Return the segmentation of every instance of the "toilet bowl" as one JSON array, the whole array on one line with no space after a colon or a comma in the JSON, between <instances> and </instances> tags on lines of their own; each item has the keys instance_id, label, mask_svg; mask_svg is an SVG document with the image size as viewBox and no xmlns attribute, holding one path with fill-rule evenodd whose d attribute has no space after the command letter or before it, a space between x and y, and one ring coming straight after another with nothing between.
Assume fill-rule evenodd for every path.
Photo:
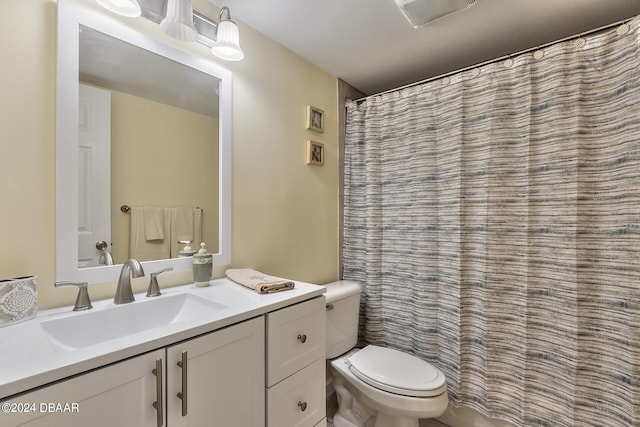
<instances>
[{"instance_id":1,"label":"toilet bowl","mask_svg":"<svg viewBox=\"0 0 640 427\"><path fill-rule=\"evenodd\" d=\"M333 383L338 400L338 410L333 419L334 427L418 427L418 419L438 417L446 410L448 403L445 377L441 371L429 363L409 354L393 349L371 345L358 349L354 349L357 339L357 330L359 302L361 289L358 283L348 281L339 281L327 285L327 356L331 361L333 376Z\"/></svg>"}]
</instances>

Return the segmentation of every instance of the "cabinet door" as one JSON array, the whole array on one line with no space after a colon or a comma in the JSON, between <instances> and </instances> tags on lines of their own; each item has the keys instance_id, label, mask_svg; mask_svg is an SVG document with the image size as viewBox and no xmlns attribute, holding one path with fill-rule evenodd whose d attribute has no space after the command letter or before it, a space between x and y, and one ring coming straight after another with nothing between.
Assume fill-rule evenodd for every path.
<instances>
[{"instance_id":1,"label":"cabinet door","mask_svg":"<svg viewBox=\"0 0 640 427\"><path fill-rule=\"evenodd\" d=\"M156 410L153 405L156 400L156 377L152 372L156 366L156 359L164 360L164 350L149 353L36 390L2 402L2 411L0 423L3 426L55 427L70 427L157 426L159 421Z\"/></svg>"},{"instance_id":2,"label":"cabinet door","mask_svg":"<svg viewBox=\"0 0 640 427\"><path fill-rule=\"evenodd\" d=\"M169 426L254 427L264 427L265 406L264 389L264 319L260 317L167 348L167 413Z\"/></svg>"},{"instance_id":3,"label":"cabinet door","mask_svg":"<svg viewBox=\"0 0 640 427\"><path fill-rule=\"evenodd\" d=\"M267 427L314 427L326 416L325 371L326 361L322 358L280 382L271 388L267 389Z\"/></svg>"},{"instance_id":4,"label":"cabinet door","mask_svg":"<svg viewBox=\"0 0 640 427\"><path fill-rule=\"evenodd\" d=\"M325 312L325 298L323 296L267 314L267 337L268 341L267 360L267 386L270 387L320 358L324 359L326 352L325 347L326 343L325 332L326 327Z\"/></svg>"}]
</instances>

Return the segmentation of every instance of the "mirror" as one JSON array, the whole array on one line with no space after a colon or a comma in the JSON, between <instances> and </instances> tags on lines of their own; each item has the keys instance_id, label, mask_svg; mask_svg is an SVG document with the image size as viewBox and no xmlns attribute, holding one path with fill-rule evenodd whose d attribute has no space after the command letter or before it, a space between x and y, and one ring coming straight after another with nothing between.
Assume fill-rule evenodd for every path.
<instances>
[{"instance_id":1,"label":"mirror","mask_svg":"<svg viewBox=\"0 0 640 427\"><path fill-rule=\"evenodd\" d=\"M176 241L188 238L165 239L168 245L153 245L153 251L143 250L136 255L130 253L130 225L141 218L143 205L172 216L159 221L167 227L154 232L169 232L169 221L174 228L178 209L189 214L189 227L202 232L186 236L207 242L207 248L214 253L214 265L228 264L230 258L231 74L208 59L179 50L125 25L113 17L61 0L58 4L58 75L57 204L57 280L100 282L116 280L123 262L131 256L142 260L147 274L165 267L173 267L176 272L191 269L191 258L172 258L182 246ZM96 243L108 239L116 266L98 266ZM144 235L144 223L132 234ZM129 212L121 212L120 207L125 205L134 208ZM86 257L85 253L93 253L93 261Z\"/></svg>"},{"instance_id":2,"label":"mirror","mask_svg":"<svg viewBox=\"0 0 640 427\"><path fill-rule=\"evenodd\" d=\"M100 258L107 259L109 254L96 248L96 242L109 242L107 249L116 263L122 263L131 258L143 261L178 257L179 241L191 241L195 247L202 241L207 242L207 249L215 254L218 246L218 150L219 82L218 78L81 25L79 39L79 155L78 179L79 185L78 252L80 268L99 266Z\"/></svg>"}]
</instances>

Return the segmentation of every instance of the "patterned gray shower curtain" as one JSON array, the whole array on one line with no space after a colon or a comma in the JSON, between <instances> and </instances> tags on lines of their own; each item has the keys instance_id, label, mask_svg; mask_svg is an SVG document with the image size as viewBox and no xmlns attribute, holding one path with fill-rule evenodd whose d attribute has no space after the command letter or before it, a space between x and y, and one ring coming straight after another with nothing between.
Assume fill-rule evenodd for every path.
<instances>
[{"instance_id":1,"label":"patterned gray shower curtain","mask_svg":"<svg viewBox=\"0 0 640 427\"><path fill-rule=\"evenodd\" d=\"M361 340L411 352L443 369L452 404L470 406L491 417L507 420L519 426L640 426L640 20L637 16L628 24L443 78L348 105L345 171L344 277L364 283Z\"/></svg>"}]
</instances>

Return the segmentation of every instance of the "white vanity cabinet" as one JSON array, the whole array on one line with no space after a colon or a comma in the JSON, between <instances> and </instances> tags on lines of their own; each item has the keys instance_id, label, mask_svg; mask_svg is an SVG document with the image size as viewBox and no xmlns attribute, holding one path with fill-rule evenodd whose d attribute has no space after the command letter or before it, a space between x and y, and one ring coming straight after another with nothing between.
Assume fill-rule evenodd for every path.
<instances>
[{"instance_id":1,"label":"white vanity cabinet","mask_svg":"<svg viewBox=\"0 0 640 427\"><path fill-rule=\"evenodd\" d=\"M264 385L264 317L260 316L198 337L54 384L1 403L3 409L15 407L16 413L0 413L0 426L56 427L100 427L127 426L146 427L163 426L263 427L265 414ZM162 402L160 418L156 409L158 398ZM156 366L162 373L161 378L155 375ZM49 403L62 405L49 408ZM67 404L69 412L63 412Z\"/></svg>"},{"instance_id":2,"label":"white vanity cabinet","mask_svg":"<svg viewBox=\"0 0 640 427\"><path fill-rule=\"evenodd\" d=\"M1 403L0 426L58 427L75 427L150 426L156 426L158 419L153 403L157 401L157 378L152 372L156 366L157 360L163 361L165 352L161 349L48 386Z\"/></svg>"},{"instance_id":3,"label":"white vanity cabinet","mask_svg":"<svg viewBox=\"0 0 640 427\"><path fill-rule=\"evenodd\" d=\"M223 278L215 281L207 288L170 289L165 292L210 299L227 308L214 309L189 306L187 310L201 309L198 315L167 326L161 326L74 350L53 345L42 323L58 318L78 322L93 314L114 317L113 310L128 316L137 304L158 304L162 298L127 305L114 307L109 300L95 302L92 313L68 313L62 309L40 312L35 320L0 330L0 346L6 357L0 370L0 426L59 427L111 427L116 426L155 427L326 427L325 392L325 300L322 287L301 282L291 291L267 295L253 294Z\"/></svg>"},{"instance_id":4,"label":"white vanity cabinet","mask_svg":"<svg viewBox=\"0 0 640 427\"><path fill-rule=\"evenodd\" d=\"M167 348L167 426L263 427L265 410L264 391L264 317L256 318Z\"/></svg>"},{"instance_id":5,"label":"white vanity cabinet","mask_svg":"<svg viewBox=\"0 0 640 427\"><path fill-rule=\"evenodd\" d=\"M316 298L266 314L266 324L267 350L266 354L267 376L266 386L267 416L267 427L312 427L326 425L325 368L325 297L321 296Z\"/></svg>"}]
</instances>

